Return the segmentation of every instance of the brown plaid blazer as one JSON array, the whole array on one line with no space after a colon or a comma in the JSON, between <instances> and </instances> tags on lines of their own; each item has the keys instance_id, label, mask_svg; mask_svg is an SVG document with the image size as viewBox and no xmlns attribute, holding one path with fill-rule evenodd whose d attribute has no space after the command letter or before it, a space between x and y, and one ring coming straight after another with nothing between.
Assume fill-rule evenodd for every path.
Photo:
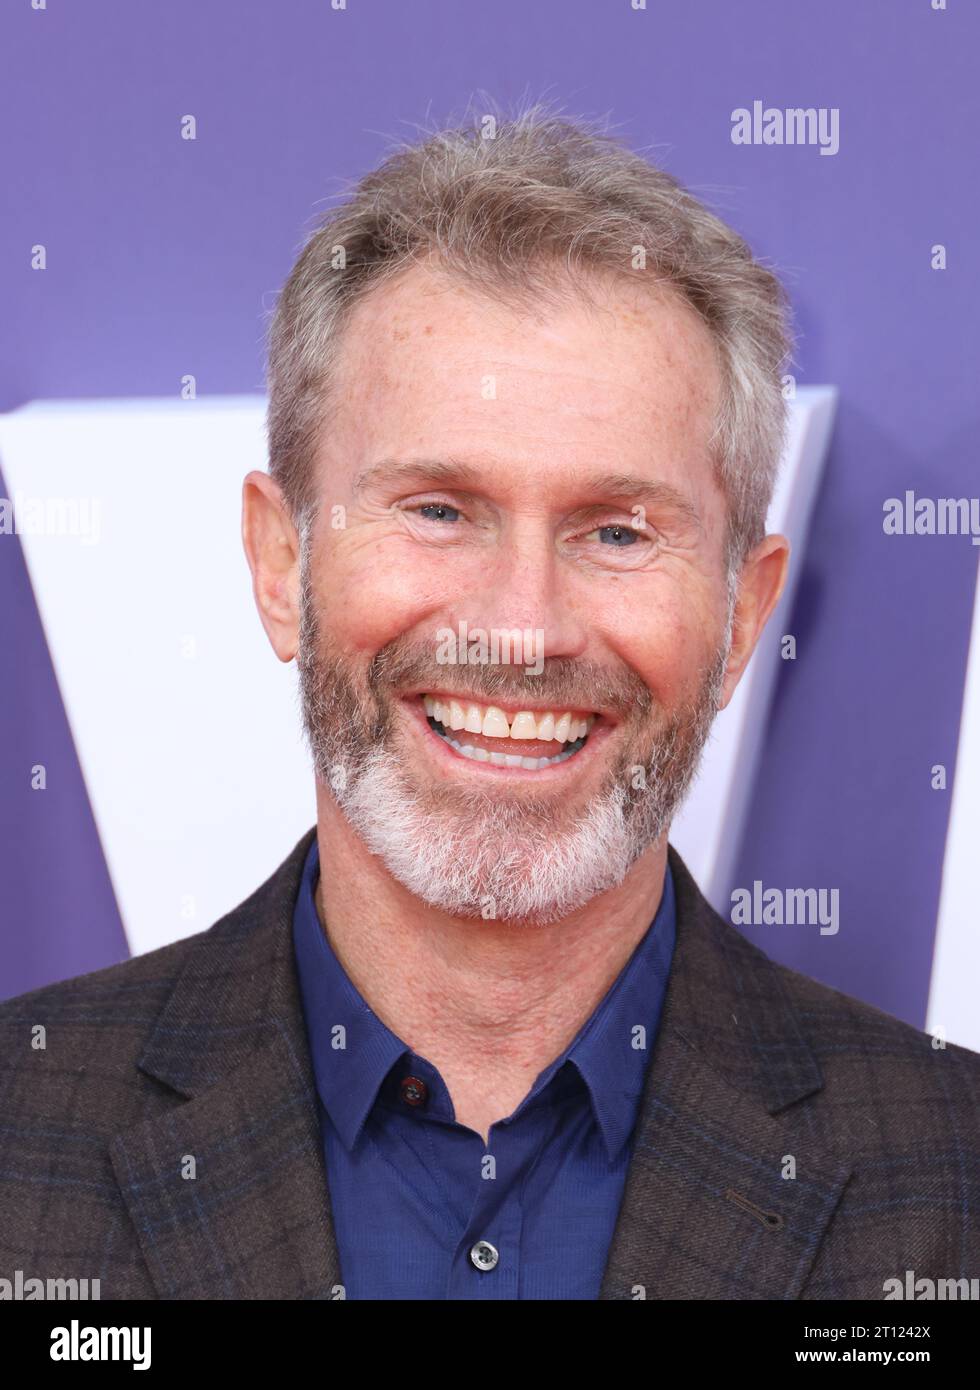
<instances>
[{"instance_id":1,"label":"brown plaid blazer","mask_svg":"<svg viewBox=\"0 0 980 1390\"><path fill-rule=\"evenodd\" d=\"M264 885L209 930L104 970L42 989L0 1005L0 1277L100 1279L103 1299L331 1299L343 1296L304 1025L292 953L291 918L312 829ZM672 846L669 858L677 889L677 944L661 1025L649 1066L633 1155L600 1295L604 1299L882 1299L885 1279L980 1277L980 1173L977 1114L980 1056L952 1045L937 1049L928 1035L772 962L712 911ZM37 1024L46 1029L45 1048L33 1046ZM181 1176L189 1159L197 1165L193 1181Z\"/></svg>"}]
</instances>

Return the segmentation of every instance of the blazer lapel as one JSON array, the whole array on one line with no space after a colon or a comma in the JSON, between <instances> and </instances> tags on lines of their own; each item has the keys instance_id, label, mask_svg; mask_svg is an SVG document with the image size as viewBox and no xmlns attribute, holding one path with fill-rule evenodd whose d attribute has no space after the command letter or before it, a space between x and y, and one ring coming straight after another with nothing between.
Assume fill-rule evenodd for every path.
<instances>
[{"instance_id":1,"label":"blazer lapel","mask_svg":"<svg viewBox=\"0 0 980 1390\"><path fill-rule=\"evenodd\" d=\"M804 1116L787 1108L821 1088L822 1074L774 964L719 917L703 897L673 846L668 854L677 892L677 942L661 1023L643 1095L631 1163L600 1293L602 1299L790 1299L798 1297L852 1167L812 1142Z\"/></svg>"},{"instance_id":2,"label":"blazer lapel","mask_svg":"<svg viewBox=\"0 0 980 1390\"><path fill-rule=\"evenodd\" d=\"M344 1297L324 1168L315 1089L292 954L291 918L312 829L278 870L251 898L194 941L139 1062L148 1087L165 1093L170 1108L116 1136L109 1147L114 1170L156 1289L163 1298L332 1299ZM816 1147L790 1106L821 1088L822 1078L795 1011L771 962L712 911L672 846L669 853L677 894L677 944L660 1027L643 1094L631 1164L601 1288L600 1299L784 1299L798 1296L851 1167ZM782 1177L791 1158L797 1176Z\"/></svg>"},{"instance_id":3,"label":"blazer lapel","mask_svg":"<svg viewBox=\"0 0 980 1390\"><path fill-rule=\"evenodd\" d=\"M305 858L315 832L310 830L268 882L246 902L194 941L173 991L152 1032L139 1064L150 1088L167 1087L171 1108L116 1136L109 1148L114 1170L157 1291L165 1298L332 1299L343 1296L324 1167L315 1090L292 955L291 917Z\"/></svg>"}]
</instances>

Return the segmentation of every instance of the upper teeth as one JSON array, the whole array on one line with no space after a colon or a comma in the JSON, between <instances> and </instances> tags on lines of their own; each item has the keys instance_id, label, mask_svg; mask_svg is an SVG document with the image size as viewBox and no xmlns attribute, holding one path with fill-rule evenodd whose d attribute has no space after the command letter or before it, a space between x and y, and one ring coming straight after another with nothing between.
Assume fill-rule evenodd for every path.
<instances>
[{"instance_id":1,"label":"upper teeth","mask_svg":"<svg viewBox=\"0 0 980 1390\"><path fill-rule=\"evenodd\" d=\"M440 700L424 694L423 701L426 714L450 730L460 730L489 737L528 740L553 740L561 742L572 742L584 737L595 723L595 715L583 719L569 712L543 712L519 711L509 723L506 713L497 707L453 700Z\"/></svg>"}]
</instances>

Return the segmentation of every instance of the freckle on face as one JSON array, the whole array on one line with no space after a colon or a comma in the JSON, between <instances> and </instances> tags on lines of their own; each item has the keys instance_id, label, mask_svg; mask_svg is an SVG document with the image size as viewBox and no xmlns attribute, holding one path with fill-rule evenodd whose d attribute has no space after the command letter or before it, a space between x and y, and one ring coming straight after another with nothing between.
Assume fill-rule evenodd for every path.
<instances>
[{"instance_id":1,"label":"freckle on face","mask_svg":"<svg viewBox=\"0 0 980 1390\"><path fill-rule=\"evenodd\" d=\"M555 469L572 475L580 462L594 463L597 455L657 464L658 472L686 479L695 494L711 490L712 479L703 448L713 422L718 379L710 336L690 310L642 291L611 285L601 309L592 312L573 302L542 317L528 317L418 267L358 304L344 333L337 392L338 410L331 434L333 461L352 471L353 458L435 450L436 444L471 445L490 454L495 476L512 467L540 481ZM487 376L495 377L496 396L484 392ZM512 461L509 449L522 451Z\"/></svg>"},{"instance_id":2,"label":"freckle on face","mask_svg":"<svg viewBox=\"0 0 980 1390\"><path fill-rule=\"evenodd\" d=\"M510 516L543 524L578 476L602 467L657 477L686 491L704 520L707 541L720 552L725 506L712 474L706 444L714 423L717 382L710 337L693 314L673 301L612 285L598 313L574 303L536 317L522 315L418 268L359 303L344 334L337 412L329 442L329 472L342 502L353 500L343 490L357 469L381 457L474 457L483 462L495 502ZM586 615L594 632L589 654L612 664L626 662L665 696L692 688L710 653L721 565L709 566L706 553L676 557L640 581L613 576L589 586L565 569L560 600L567 610ZM474 616L491 579L485 556L477 563L461 549L432 556L410 544L403 531L372 524L369 543L352 531L336 538L330 589L343 599L331 611L364 659L400 632L427 631L439 615ZM522 608L520 585L515 582L507 605ZM482 388L490 376L496 389L489 397Z\"/></svg>"}]
</instances>

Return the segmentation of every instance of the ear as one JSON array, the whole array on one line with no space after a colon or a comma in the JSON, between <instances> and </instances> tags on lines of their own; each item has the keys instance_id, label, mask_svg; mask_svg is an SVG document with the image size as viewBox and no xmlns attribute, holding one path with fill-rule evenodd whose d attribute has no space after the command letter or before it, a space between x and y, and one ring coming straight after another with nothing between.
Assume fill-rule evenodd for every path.
<instances>
[{"instance_id":1,"label":"ear","mask_svg":"<svg viewBox=\"0 0 980 1390\"><path fill-rule=\"evenodd\" d=\"M788 572L790 545L786 536L775 534L768 536L746 556L739 575L738 590L733 617L732 644L719 708L725 708L731 700L765 625L781 596Z\"/></svg>"},{"instance_id":2,"label":"ear","mask_svg":"<svg viewBox=\"0 0 980 1390\"><path fill-rule=\"evenodd\" d=\"M261 621L276 655L284 662L292 660L298 649L299 619L300 556L299 537L291 519L280 488L267 473L252 470L244 479L242 501L242 539L253 582L253 593Z\"/></svg>"}]
</instances>

